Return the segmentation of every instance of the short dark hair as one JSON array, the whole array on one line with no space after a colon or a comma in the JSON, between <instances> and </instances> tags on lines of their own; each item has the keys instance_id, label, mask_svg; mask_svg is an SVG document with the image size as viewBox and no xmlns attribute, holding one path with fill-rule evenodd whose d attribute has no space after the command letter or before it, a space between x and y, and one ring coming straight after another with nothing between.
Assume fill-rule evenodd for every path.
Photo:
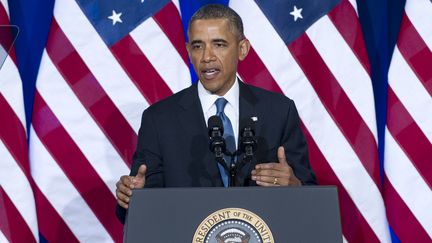
<instances>
[{"instance_id":1,"label":"short dark hair","mask_svg":"<svg viewBox=\"0 0 432 243\"><path fill-rule=\"evenodd\" d=\"M238 40L242 40L244 37L244 32L242 20L240 16L232 9L228 7L221 4L207 4L202 7L195 12L191 18L188 24L188 34L192 24L195 20L199 20L206 19L204 20L213 19L224 19L228 20L230 29L232 30L235 35L237 35Z\"/></svg>"}]
</instances>

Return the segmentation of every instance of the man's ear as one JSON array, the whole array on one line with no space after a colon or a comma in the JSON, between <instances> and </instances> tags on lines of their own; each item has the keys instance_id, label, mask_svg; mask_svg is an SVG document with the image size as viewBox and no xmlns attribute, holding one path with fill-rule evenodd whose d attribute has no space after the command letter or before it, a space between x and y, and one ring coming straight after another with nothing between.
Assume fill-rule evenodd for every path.
<instances>
[{"instance_id":1,"label":"man's ear","mask_svg":"<svg viewBox=\"0 0 432 243\"><path fill-rule=\"evenodd\" d=\"M246 58L250 49L250 43L245 37L244 39L240 41L239 46L239 60L242 61Z\"/></svg>"}]
</instances>

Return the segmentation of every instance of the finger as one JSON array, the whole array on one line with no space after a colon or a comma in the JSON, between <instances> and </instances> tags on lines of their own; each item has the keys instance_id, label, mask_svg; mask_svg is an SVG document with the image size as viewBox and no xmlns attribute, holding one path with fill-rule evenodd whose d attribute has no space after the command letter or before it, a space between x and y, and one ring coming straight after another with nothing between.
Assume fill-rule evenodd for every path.
<instances>
[{"instance_id":1,"label":"finger","mask_svg":"<svg viewBox=\"0 0 432 243\"><path fill-rule=\"evenodd\" d=\"M129 203L130 197L129 195L128 197L128 195L121 192L122 191L118 191L116 192L117 200L120 201L121 201L125 203Z\"/></svg>"},{"instance_id":2,"label":"finger","mask_svg":"<svg viewBox=\"0 0 432 243\"><path fill-rule=\"evenodd\" d=\"M271 162L273 163L267 163L257 164L255 167L257 171L262 170L273 170L287 172L290 168L290 166L288 164L284 163L277 163Z\"/></svg>"},{"instance_id":3,"label":"finger","mask_svg":"<svg viewBox=\"0 0 432 243\"><path fill-rule=\"evenodd\" d=\"M145 184L145 174L147 169L146 165L142 164L139 168L136 176L132 177L132 181L133 183L131 188L133 189L138 188L143 188Z\"/></svg>"},{"instance_id":4,"label":"finger","mask_svg":"<svg viewBox=\"0 0 432 243\"><path fill-rule=\"evenodd\" d=\"M279 163L275 163L273 162L271 163L265 163L257 164L255 167L256 170L271 169L278 169L276 168L280 167Z\"/></svg>"},{"instance_id":5,"label":"finger","mask_svg":"<svg viewBox=\"0 0 432 243\"><path fill-rule=\"evenodd\" d=\"M274 184L272 181L271 183L263 181L256 181L257 185L266 187L270 187L281 186L278 184Z\"/></svg>"},{"instance_id":6,"label":"finger","mask_svg":"<svg viewBox=\"0 0 432 243\"><path fill-rule=\"evenodd\" d=\"M128 209L128 203L126 203L123 201L119 199L117 199L118 206L119 204L122 208L127 209Z\"/></svg>"},{"instance_id":7,"label":"finger","mask_svg":"<svg viewBox=\"0 0 432 243\"><path fill-rule=\"evenodd\" d=\"M275 179L275 177L273 176L252 176L252 180L268 183L273 183Z\"/></svg>"},{"instance_id":8,"label":"finger","mask_svg":"<svg viewBox=\"0 0 432 243\"><path fill-rule=\"evenodd\" d=\"M129 187L133 184L132 179L132 177L130 176L125 175L120 177L120 181L118 182L117 183L117 187L122 184Z\"/></svg>"},{"instance_id":9,"label":"finger","mask_svg":"<svg viewBox=\"0 0 432 243\"><path fill-rule=\"evenodd\" d=\"M263 176L278 177L278 178L282 177L286 177L288 175L288 171L284 171L268 169L262 169L260 170L256 170L255 173L251 174L254 176Z\"/></svg>"},{"instance_id":10,"label":"finger","mask_svg":"<svg viewBox=\"0 0 432 243\"><path fill-rule=\"evenodd\" d=\"M122 193L123 194L130 196L132 195L132 191L129 185L121 184L117 187L117 191Z\"/></svg>"},{"instance_id":11,"label":"finger","mask_svg":"<svg viewBox=\"0 0 432 243\"><path fill-rule=\"evenodd\" d=\"M281 146L278 148L277 155L279 163L288 165L288 164L285 153L284 148L285 147Z\"/></svg>"},{"instance_id":12,"label":"finger","mask_svg":"<svg viewBox=\"0 0 432 243\"><path fill-rule=\"evenodd\" d=\"M130 197L126 194L125 194L119 190L117 189L116 191L117 203L122 207L126 209L128 208L128 204L130 200Z\"/></svg>"},{"instance_id":13,"label":"finger","mask_svg":"<svg viewBox=\"0 0 432 243\"><path fill-rule=\"evenodd\" d=\"M145 164L142 164L139 168L136 176L135 177L135 178L140 179L144 179L145 177L145 175L147 168Z\"/></svg>"},{"instance_id":14,"label":"finger","mask_svg":"<svg viewBox=\"0 0 432 243\"><path fill-rule=\"evenodd\" d=\"M281 186L282 185L287 185L289 181L289 179L286 174L278 174L280 175L274 174L276 175L252 175L251 179L255 181L259 185L265 185L269 184Z\"/></svg>"}]
</instances>

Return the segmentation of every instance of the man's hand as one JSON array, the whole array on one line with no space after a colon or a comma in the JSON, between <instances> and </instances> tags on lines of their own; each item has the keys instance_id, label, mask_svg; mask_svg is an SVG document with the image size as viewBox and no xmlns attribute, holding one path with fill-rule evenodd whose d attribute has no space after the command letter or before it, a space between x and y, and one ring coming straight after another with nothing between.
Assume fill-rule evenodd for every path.
<instances>
[{"instance_id":1,"label":"man's hand","mask_svg":"<svg viewBox=\"0 0 432 243\"><path fill-rule=\"evenodd\" d=\"M128 208L128 203L129 205L130 198L132 195L132 189L139 188L143 188L145 184L145 175L147 168L144 164L139 167L138 172L136 176L126 176L128 175L121 176L120 180L116 183L116 187L117 187L116 191L117 201L120 206L126 209Z\"/></svg>"},{"instance_id":2,"label":"man's hand","mask_svg":"<svg viewBox=\"0 0 432 243\"><path fill-rule=\"evenodd\" d=\"M284 147L280 146L277 153L279 163L274 162L268 163L257 164L252 172L252 180L256 181L257 185L264 186L300 186L301 184L300 180L294 175L292 168L288 165L285 154Z\"/></svg>"}]
</instances>

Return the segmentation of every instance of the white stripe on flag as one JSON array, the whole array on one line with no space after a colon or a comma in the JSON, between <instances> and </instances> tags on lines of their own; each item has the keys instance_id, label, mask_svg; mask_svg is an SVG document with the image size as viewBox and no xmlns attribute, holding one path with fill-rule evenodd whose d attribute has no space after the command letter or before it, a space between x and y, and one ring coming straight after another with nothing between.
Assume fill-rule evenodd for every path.
<instances>
[{"instance_id":1,"label":"white stripe on flag","mask_svg":"<svg viewBox=\"0 0 432 243\"><path fill-rule=\"evenodd\" d=\"M1 243L5 243L9 242L1 230L0 233L0 241Z\"/></svg>"},{"instance_id":2,"label":"white stripe on flag","mask_svg":"<svg viewBox=\"0 0 432 243\"><path fill-rule=\"evenodd\" d=\"M413 1L407 1L405 8L405 11L408 17L419 34L425 42L429 49L432 50L432 30L431 26L432 20L432 4L431 0L417 0Z\"/></svg>"},{"instance_id":3,"label":"white stripe on flag","mask_svg":"<svg viewBox=\"0 0 432 243\"><path fill-rule=\"evenodd\" d=\"M342 238L343 242L344 243L348 243L348 241L342 234L342 236L343 240Z\"/></svg>"},{"instance_id":4,"label":"white stripe on flag","mask_svg":"<svg viewBox=\"0 0 432 243\"><path fill-rule=\"evenodd\" d=\"M30 156L33 162L37 160L37 164L33 163L32 170L32 174L36 183L42 192L54 208L63 219L68 226L79 241L88 242L112 242L111 237L96 217L93 212L88 206L74 186L69 180L62 170L47 151L32 127L30 129L30 142L32 146L30 148Z\"/></svg>"},{"instance_id":5,"label":"white stripe on flag","mask_svg":"<svg viewBox=\"0 0 432 243\"><path fill-rule=\"evenodd\" d=\"M2 68L0 70L0 92L4 97L16 114L20 121L24 129L26 129L25 114L24 110L22 90L22 86L18 70L10 57L7 57Z\"/></svg>"},{"instance_id":6,"label":"white stripe on flag","mask_svg":"<svg viewBox=\"0 0 432 243\"><path fill-rule=\"evenodd\" d=\"M179 0L172 0L171 2L175 5L178 11L180 16L181 16L181 12Z\"/></svg>"},{"instance_id":7,"label":"white stripe on flag","mask_svg":"<svg viewBox=\"0 0 432 243\"><path fill-rule=\"evenodd\" d=\"M153 18L149 18L134 29L130 34L131 36L144 54L173 93L177 92L191 85L191 83L189 70L182 58L166 35ZM159 46L164 48L154 48Z\"/></svg>"},{"instance_id":8,"label":"white stripe on flag","mask_svg":"<svg viewBox=\"0 0 432 243\"><path fill-rule=\"evenodd\" d=\"M432 98L423 85L418 79L416 75L405 60L401 54L398 47L396 47L393 54L392 61L389 72L389 84L399 99L403 104L430 142L432 143L432 121L431 117L432 111Z\"/></svg>"},{"instance_id":9,"label":"white stripe on flag","mask_svg":"<svg viewBox=\"0 0 432 243\"><path fill-rule=\"evenodd\" d=\"M2 155L1 161L0 178L0 184L6 193L9 197L16 208L27 224L28 225L24 227L29 227L35 239L39 239L38 235L37 220L34 201L33 193L31 189L31 186L26 176L18 165L1 140L0 141L0 155Z\"/></svg>"},{"instance_id":10,"label":"white stripe on flag","mask_svg":"<svg viewBox=\"0 0 432 243\"><path fill-rule=\"evenodd\" d=\"M358 17L358 13L357 4L356 0L349 0L350 4L352 5L356 12L356 13Z\"/></svg>"},{"instance_id":11,"label":"white stripe on flag","mask_svg":"<svg viewBox=\"0 0 432 243\"><path fill-rule=\"evenodd\" d=\"M129 169L112 145L87 111L82 105L53 64L46 51L44 51L37 83L37 88L39 92L67 132L78 146L95 170L106 184L114 196L115 194L115 184L118 179L118 175L129 174ZM39 161L31 161L36 164Z\"/></svg>"},{"instance_id":12,"label":"white stripe on flag","mask_svg":"<svg viewBox=\"0 0 432 243\"><path fill-rule=\"evenodd\" d=\"M9 13L8 0L0 0L0 2L4 7L8 16L9 16Z\"/></svg>"},{"instance_id":13,"label":"white stripe on flag","mask_svg":"<svg viewBox=\"0 0 432 243\"><path fill-rule=\"evenodd\" d=\"M351 49L342 37L331 21L328 16L324 16L313 24L306 32L308 36L332 73L335 77L373 134L376 141L377 136L374 99L372 85L369 75L357 58ZM335 52L337 45L337 55Z\"/></svg>"},{"instance_id":14,"label":"white stripe on flag","mask_svg":"<svg viewBox=\"0 0 432 243\"><path fill-rule=\"evenodd\" d=\"M148 107L148 103L113 55L103 41L74 0L64 0L60 1L56 1L54 15L60 27L100 84L129 123L136 133L139 128L141 120L141 113L136 111L136 107L144 108Z\"/></svg>"},{"instance_id":15,"label":"white stripe on flag","mask_svg":"<svg viewBox=\"0 0 432 243\"><path fill-rule=\"evenodd\" d=\"M430 237L432 237L432 215L430 211L432 203L432 192L430 188L423 179L409 159L399 146L386 127L385 136L385 142L386 146L385 155L386 161L384 165L385 172L390 182L407 206L423 227Z\"/></svg>"}]
</instances>

